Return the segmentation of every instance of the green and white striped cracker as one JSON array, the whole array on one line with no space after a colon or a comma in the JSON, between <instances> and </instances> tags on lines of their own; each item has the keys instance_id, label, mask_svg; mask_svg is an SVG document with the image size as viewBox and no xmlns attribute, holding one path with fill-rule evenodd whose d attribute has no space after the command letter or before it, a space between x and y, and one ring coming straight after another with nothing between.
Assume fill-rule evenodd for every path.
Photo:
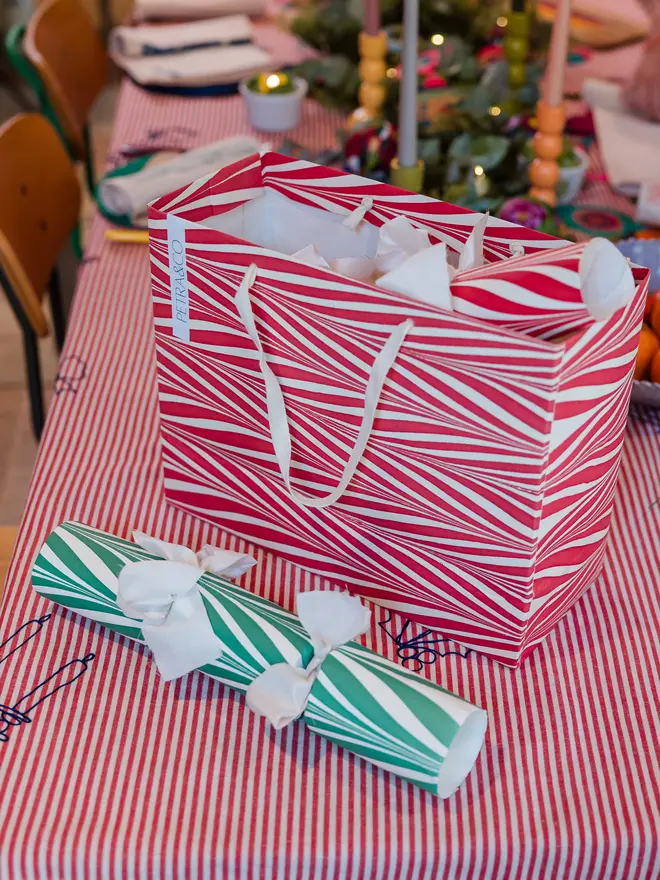
<instances>
[{"instance_id":1,"label":"green and white striped cracker","mask_svg":"<svg viewBox=\"0 0 660 880\"><path fill-rule=\"evenodd\" d=\"M74 523L65 523L53 531L42 548L34 564L32 574L33 586L39 594L137 641L144 641L139 624L126 617L116 604L118 575L128 562L157 558L133 543L93 528ZM207 571L198 582L213 628L224 647L223 656L200 670L242 691L267 667L280 662L306 666L314 655L311 640L297 617L279 606L251 593Z\"/></svg>"},{"instance_id":2,"label":"green and white striped cracker","mask_svg":"<svg viewBox=\"0 0 660 880\"><path fill-rule=\"evenodd\" d=\"M324 661L304 713L304 719L310 729L368 760L442 797L452 794L471 770L483 742L488 715L482 710L361 645L352 642L333 651Z\"/></svg>"},{"instance_id":3,"label":"green and white striped cracker","mask_svg":"<svg viewBox=\"0 0 660 880\"><path fill-rule=\"evenodd\" d=\"M442 797L450 795L470 771L482 744L487 713L353 641L334 651L324 660L302 717L311 729L360 756ZM119 571L129 562L157 558L135 544L90 527L66 522L51 533L35 562L32 574L34 587L39 594L136 641L144 641L139 625L125 616L116 603ZM207 571L198 582L214 630L223 645L223 656L199 670L242 691L269 666L283 662L305 668L314 656L310 638L295 615Z\"/></svg>"}]
</instances>

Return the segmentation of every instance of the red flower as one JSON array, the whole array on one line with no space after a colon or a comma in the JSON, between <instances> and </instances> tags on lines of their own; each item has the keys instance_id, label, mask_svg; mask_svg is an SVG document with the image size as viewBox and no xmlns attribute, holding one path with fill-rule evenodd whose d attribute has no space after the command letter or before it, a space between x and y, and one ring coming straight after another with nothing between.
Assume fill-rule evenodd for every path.
<instances>
[{"instance_id":1,"label":"red flower","mask_svg":"<svg viewBox=\"0 0 660 880\"><path fill-rule=\"evenodd\" d=\"M423 89L428 89L443 88L447 86L447 82L446 79L435 72L431 72L423 79L422 86Z\"/></svg>"},{"instance_id":2,"label":"red flower","mask_svg":"<svg viewBox=\"0 0 660 880\"><path fill-rule=\"evenodd\" d=\"M483 64L487 64L493 61L504 59L503 45L491 44L483 47L477 54L478 60Z\"/></svg>"}]
</instances>

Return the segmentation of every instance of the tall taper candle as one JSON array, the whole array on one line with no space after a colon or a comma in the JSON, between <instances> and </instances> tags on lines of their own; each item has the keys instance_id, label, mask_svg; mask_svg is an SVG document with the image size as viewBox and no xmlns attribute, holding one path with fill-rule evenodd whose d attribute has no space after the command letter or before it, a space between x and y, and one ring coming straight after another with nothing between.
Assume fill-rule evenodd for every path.
<instances>
[{"instance_id":1,"label":"tall taper candle","mask_svg":"<svg viewBox=\"0 0 660 880\"><path fill-rule=\"evenodd\" d=\"M556 8L556 16L553 23L547 68L543 92L544 104L553 107L561 105L563 101L563 90L565 69L567 61L571 8L571 0L558 0Z\"/></svg>"},{"instance_id":2,"label":"tall taper candle","mask_svg":"<svg viewBox=\"0 0 660 880\"><path fill-rule=\"evenodd\" d=\"M380 0L363 0L363 18L364 32L370 36L378 35L380 28Z\"/></svg>"},{"instance_id":3,"label":"tall taper candle","mask_svg":"<svg viewBox=\"0 0 660 880\"><path fill-rule=\"evenodd\" d=\"M536 109L536 131L532 145L536 156L529 169L529 178L532 184L529 194L534 198L551 205L557 204L557 184L559 180L559 167L557 160L561 154L563 142L565 115L564 106L564 70L568 53L568 37L571 15L571 0L558 0L556 17L553 25L545 80L543 86L543 100L538 102Z\"/></svg>"},{"instance_id":4,"label":"tall taper candle","mask_svg":"<svg viewBox=\"0 0 660 880\"><path fill-rule=\"evenodd\" d=\"M405 0L403 7L403 50L401 60L401 89L399 95L399 168L411 168L417 165L417 44L419 37L419 0Z\"/></svg>"}]
</instances>

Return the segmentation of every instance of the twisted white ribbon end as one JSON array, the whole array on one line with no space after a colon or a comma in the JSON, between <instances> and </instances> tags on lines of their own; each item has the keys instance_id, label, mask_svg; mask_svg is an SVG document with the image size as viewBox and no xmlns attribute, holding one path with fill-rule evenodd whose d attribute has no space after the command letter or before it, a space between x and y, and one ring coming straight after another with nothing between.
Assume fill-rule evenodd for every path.
<instances>
[{"instance_id":1,"label":"twisted white ribbon end","mask_svg":"<svg viewBox=\"0 0 660 880\"><path fill-rule=\"evenodd\" d=\"M221 655L223 646L213 630L199 587L198 581L205 571L229 578L239 577L257 562L252 556L205 545L196 555L189 547L162 541L137 531L133 533L135 542L148 552L161 558L128 563L119 573L117 605L128 618L141 620L141 628L146 643L151 650L159 672L165 681L173 680L215 660Z\"/></svg>"},{"instance_id":2,"label":"twisted white ribbon end","mask_svg":"<svg viewBox=\"0 0 660 880\"><path fill-rule=\"evenodd\" d=\"M300 716L304 711L324 659L334 650L367 631L370 625L371 613L359 599L345 592L309 591L297 595L297 611L301 621L311 638L314 651L313 659L304 668L286 663L281 663L268 667L249 686L246 693L247 706L254 712L265 717L277 729L284 727Z\"/></svg>"}]
</instances>

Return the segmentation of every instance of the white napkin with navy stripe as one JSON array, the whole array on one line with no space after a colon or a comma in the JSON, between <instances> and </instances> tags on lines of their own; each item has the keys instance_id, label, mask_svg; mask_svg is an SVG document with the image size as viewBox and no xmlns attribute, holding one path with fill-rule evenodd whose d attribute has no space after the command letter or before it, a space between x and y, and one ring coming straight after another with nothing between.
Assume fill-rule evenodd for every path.
<instances>
[{"instance_id":1,"label":"white napkin with navy stripe","mask_svg":"<svg viewBox=\"0 0 660 880\"><path fill-rule=\"evenodd\" d=\"M142 25L138 27L118 26L111 31L109 41L109 49L114 58L135 58L180 52L196 49L250 43L253 38L252 26L246 15L235 15L202 21L196 21L171 25Z\"/></svg>"},{"instance_id":2,"label":"white napkin with navy stripe","mask_svg":"<svg viewBox=\"0 0 660 880\"><path fill-rule=\"evenodd\" d=\"M145 86L184 86L189 88L236 83L259 72L274 66L271 55L259 47L252 44L246 45L207 48L179 53L132 58L123 56L112 56L117 64L136 82Z\"/></svg>"}]
</instances>

